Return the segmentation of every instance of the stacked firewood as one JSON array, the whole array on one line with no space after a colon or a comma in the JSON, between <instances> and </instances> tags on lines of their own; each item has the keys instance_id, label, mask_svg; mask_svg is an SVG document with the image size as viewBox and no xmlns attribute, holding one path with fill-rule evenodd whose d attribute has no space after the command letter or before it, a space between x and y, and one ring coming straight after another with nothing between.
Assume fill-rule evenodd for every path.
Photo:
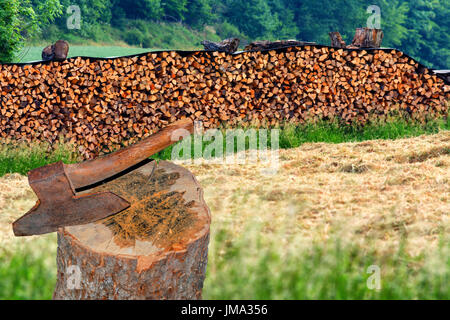
<instances>
[{"instance_id":1,"label":"stacked firewood","mask_svg":"<svg viewBox=\"0 0 450 320\"><path fill-rule=\"evenodd\" d=\"M266 51L254 51L235 54L201 51L189 53L175 51L151 53L138 56L106 59L73 58L68 60L24 65L0 65L0 137L18 140L55 142L61 138L78 146L80 152L87 158L133 143L174 121L186 117L202 120L205 127L216 127L225 122L232 125L238 123L260 123L271 126L285 121L303 122L321 118L338 118L346 122L366 123L370 118L402 111L415 119L447 115L449 108L450 86L427 69L398 50L352 50L311 45Z\"/></svg>"}]
</instances>

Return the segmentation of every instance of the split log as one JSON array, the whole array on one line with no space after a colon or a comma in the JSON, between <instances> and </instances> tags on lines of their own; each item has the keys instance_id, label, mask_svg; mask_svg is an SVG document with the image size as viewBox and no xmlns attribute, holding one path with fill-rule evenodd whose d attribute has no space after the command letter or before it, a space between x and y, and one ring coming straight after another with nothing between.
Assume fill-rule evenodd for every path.
<instances>
[{"instance_id":1,"label":"split log","mask_svg":"<svg viewBox=\"0 0 450 320\"><path fill-rule=\"evenodd\" d=\"M189 171L177 165L164 161L157 164L153 161L129 172L122 176L95 187L93 191L111 191L123 197L131 202L131 206L122 212L99 221L85 225L62 228L58 229L57 274L57 282L53 299L201 299L203 283L206 270L210 223L210 212L203 198L202 190L195 178Z\"/></svg>"},{"instance_id":2,"label":"split log","mask_svg":"<svg viewBox=\"0 0 450 320\"><path fill-rule=\"evenodd\" d=\"M205 50L212 51L220 51L229 53L233 53L236 52L239 46L240 40L237 38L230 38L224 40L220 42L213 42L206 40L201 42L201 43L204 47Z\"/></svg>"},{"instance_id":3,"label":"split log","mask_svg":"<svg viewBox=\"0 0 450 320\"><path fill-rule=\"evenodd\" d=\"M331 41L331 46L341 48L345 48L346 46L346 44L339 32L330 32L329 34Z\"/></svg>"},{"instance_id":4,"label":"split log","mask_svg":"<svg viewBox=\"0 0 450 320\"><path fill-rule=\"evenodd\" d=\"M356 47L367 48L380 48L382 40L384 35L382 30L380 29L358 28L357 28L355 32L355 34L354 38L352 42L352 46Z\"/></svg>"}]
</instances>

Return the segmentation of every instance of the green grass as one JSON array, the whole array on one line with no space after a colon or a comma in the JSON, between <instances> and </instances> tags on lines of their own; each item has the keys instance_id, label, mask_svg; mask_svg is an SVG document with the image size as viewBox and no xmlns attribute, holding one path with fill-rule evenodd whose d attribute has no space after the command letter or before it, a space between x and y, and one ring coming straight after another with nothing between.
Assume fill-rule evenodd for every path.
<instances>
[{"instance_id":1,"label":"green grass","mask_svg":"<svg viewBox=\"0 0 450 320\"><path fill-rule=\"evenodd\" d=\"M79 56L98 57L109 57L122 56L136 54L151 51L150 49L138 48L134 47L114 46L78 46L74 45L70 46L69 57ZM43 46L30 46L26 47L18 54L16 58L16 62L26 62L37 61L41 60L41 55L42 49L46 46L42 45Z\"/></svg>"},{"instance_id":2,"label":"green grass","mask_svg":"<svg viewBox=\"0 0 450 320\"><path fill-rule=\"evenodd\" d=\"M396 117L385 121L379 121L371 122L363 126L357 125L340 124L336 121L332 122L327 122L321 121L315 124L308 124L301 126L287 125L281 133L280 138L280 148L290 148L297 147L306 142L320 142L333 143L354 142L379 139L393 139L413 137L425 134L431 134L439 132L439 130L450 130L450 118L435 120L430 120L425 123L421 123Z\"/></svg>"},{"instance_id":3,"label":"green grass","mask_svg":"<svg viewBox=\"0 0 450 320\"><path fill-rule=\"evenodd\" d=\"M41 60L41 52L44 47L60 39L66 40L70 43L69 57L78 56L101 57L109 57L129 55L156 50L189 50L202 49L201 41L206 39L214 41L219 41L221 37L216 34L214 29L210 27L201 32L178 23L161 23L135 20L137 21L130 21L120 28L113 28L109 26L99 26L92 29L83 30L89 34L82 34L75 30L61 30L57 27L53 25L48 27L43 33L44 37L29 44L16 55L15 62L28 62Z\"/></svg>"},{"instance_id":4,"label":"green grass","mask_svg":"<svg viewBox=\"0 0 450 320\"><path fill-rule=\"evenodd\" d=\"M226 226L222 228L213 232L214 238L210 247L210 254L204 290L204 299L450 299L450 289L448 285L450 273L450 262L449 247L444 247L444 241L436 252L428 253L414 258L407 255L402 248L391 255L379 255L373 250L360 248L354 245L342 245L339 239L314 244L310 249L302 247L299 239L294 236L288 242L287 248L279 242L265 242L264 232L255 228L248 230L239 238L231 237ZM367 288L367 280L374 273L367 268L373 265L380 267L381 290Z\"/></svg>"},{"instance_id":5,"label":"green grass","mask_svg":"<svg viewBox=\"0 0 450 320\"><path fill-rule=\"evenodd\" d=\"M65 163L72 163L77 161L78 157L71 146L62 144L55 145L53 149L49 149L48 144L43 143L30 145L25 143L14 144L10 143L0 144L0 177L8 173L16 173L25 174L29 171L35 168L59 161L63 161Z\"/></svg>"},{"instance_id":6,"label":"green grass","mask_svg":"<svg viewBox=\"0 0 450 320\"><path fill-rule=\"evenodd\" d=\"M295 243L298 239L292 238L288 249L277 242L265 241L264 233L253 228L237 238L232 236L225 225L218 229L213 230L209 253L207 272L203 293L204 299L450 299L450 293L450 264L449 247L444 247L443 242L437 251L425 253L417 257L410 257L401 248L392 255L380 255L352 245L342 245L339 240L331 241L305 248ZM0 254L0 299L50 299L55 285L56 273L55 252L40 252L40 257L35 257L31 248L9 254ZM370 265L377 265L380 269L381 290L369 289L366 282L372 274L367 272ZM44 261L53 261L50 265Z\"/></svg>"},{"instance_id":7,"label":"green grass","mask_svg":"<svg viewBox=\"0 0 450 320\"><path fill-rule=\"evenodd\" d=\"M39 253L41 256L36 256L31 250L25 249L12 253L1 250L0 257L0 300L34 299L51 299L56 281L55 264L49 267L45 260L48 258L49 253L44 251Z\"/></svg>"},{"instance_id":8,"label":"green grass","mask_svg":"<svg viewBox=\"0 0 450 320\"><path fill-rule=\"evenodd\" d=\"M408 120L397 117L383 121L371 122L363 126L354 124L343 124L336 121L319 121L315 123L300 124L285 124L280 127L279 138L279 147L282 149L297 148L304 143L315 142L335 143L352 142L380 139L393 139L413 137L419 136L425 134L433 134L437 133L441 130L450 130L450 116L444 119L430 120L424 123ZM156 154L151 158L165 160L171 159L173 148L177 146L174 145ZM202 146L202 150L212 142L203 140ZM194 157L194 138L192 141L191 156ZM271 136L268 132L268 149L271 145ZM247 138L245 148L249 150L249 142ZM223 136L225 137L226 129L222 129ZM225 140L223 146L223 150L226 150L225 145ZM183 157L183 152L179 154ZM236 144L235 151L238 148Z\"/></svg>"},{"instance_id":9,"label":"green grass","mask_svg":"<svg viewBox=\"0 0 450 320\"><path fill-rule=\"evenodd\" d=\"M348 125L343 125L336 122L327 122L323 121L313 124L296 125L287 124L281 128L279 140L280 149L295 148L306 142L320 142L335 143L381 139L391 139L404 138L436 133L442 130L450 130L450 116L444 120L431 120L423 124L405 120L399 118L385 122L371 123L364 126ZM8 173L18 173L25 174L30 170L53 162L62 161L66 163L76 162L79 158L72 147L61 144L57 144L50 152L49 146L43 143L28 145L22 143L18 145L2 143L0 147L0 177ZM164 160L171 160L173 148L177 146L176 144L152 156L153 159ZM195 139L192 139L191 157L195 157L193 144ZM212 142L203 141L202 150ZM268 134L268 147L270 147L270 134ZM246 139L246 149L250 148L249 143ZM227 129L222 129L223 134ZM225 141L223 145L225 150Z\"/></svg>"}]
</instances>

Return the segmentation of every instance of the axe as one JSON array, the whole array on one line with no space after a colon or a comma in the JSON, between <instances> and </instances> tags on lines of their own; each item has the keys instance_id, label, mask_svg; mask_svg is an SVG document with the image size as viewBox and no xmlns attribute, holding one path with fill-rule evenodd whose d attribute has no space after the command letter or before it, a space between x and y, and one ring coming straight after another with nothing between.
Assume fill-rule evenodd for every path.
<instances>
[{"instance_id":1,"label":"axe","mask_svg":"<svg viewBox=\"0 0 450 320\"><path fill-rule=\"evenodd\" d=\"M105 192L76 195L76 189L87 187L112 177L135 165L180 140L185 135L186 131L181 132L176 130L186 130L191 134L194 129L192 120L184 119L171 124L153 135L144 139L136 144L99 158L76 164L65 164L61 161L31 170L28 174L29 184L38 197L36 205L23 216L13 223L13 231L16 236L23 236L36 235L54 232L60 227L84 224L96 221L117 213L129 207L130 203L125 199L111 192Z\"/></svg>"}]
</instances>

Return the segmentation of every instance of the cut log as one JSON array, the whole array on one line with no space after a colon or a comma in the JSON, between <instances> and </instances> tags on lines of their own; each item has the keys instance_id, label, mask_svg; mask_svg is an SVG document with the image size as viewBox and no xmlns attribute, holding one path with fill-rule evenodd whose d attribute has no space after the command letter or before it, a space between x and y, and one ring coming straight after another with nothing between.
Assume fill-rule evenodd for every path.
<instances>
[{"instance_id":1,"label":"cut log","mask_svg":"<svg viewBox=\"0 0 450 320\"><path fill-rule=\"evenodd\" d=\"M355 32L355 34L354 38L352 42L352 46L356 47L371 48L379 48L381 45L382 40L384 35L382 30L380 29L358 28L357 28Z\"/></svg>"},{"instance_id":2,"label":"cut log","mask_svg":"<svg viewBox=\"0 0 450 320\"><path fill-rule=\"evenodd\" d=\"M265 40L261 41L256 41L251 43L245 47L245 51L252 51L271 50L289 47L295 46L299 46L315 44L314 42L308 42L293 40L286 40L270 41Z\"/></svg>"},{"instance_id":3,"label":"cut log","mask_svg":"<svg viewBox=\"0 0 450 320\"><path fill-rule=\"evenodd\" d=\"M345 48L346 46L346 44L339 32L330 32L329 34L331 41L331 46L341 48Z\"/></svg>"},{"instance_id":4,"label":"cut log","mask_svg":"<svg viewBox=\"0 0 450 320\"><path fill-rule=\"evenodd\" d=\"M206 40L201 42L201 43L204 47L205 50L212 51L220 51L229 53L233 53L236 52L239 46L240 40L237 38L230 38L224 40L220 42L213 42Z\"/></svg>"},{"instance_id":5,"label":"cut log","mask_svg":"<svg viewBox=\"0 0 450 320\"><path fill-rule=\"evenodd\" d=\"M200 299L206 270L210 223L210 212L203 198L202 190L195 178L188 170L169 162L161 161L157 164L153 161L112 180L85 192L112 191L131 202L131 206L122 212L99 221L85 225L62 228L58 230L57 273L57 282L53 297L57 299Z\"/></svg>"}]
</instances>

